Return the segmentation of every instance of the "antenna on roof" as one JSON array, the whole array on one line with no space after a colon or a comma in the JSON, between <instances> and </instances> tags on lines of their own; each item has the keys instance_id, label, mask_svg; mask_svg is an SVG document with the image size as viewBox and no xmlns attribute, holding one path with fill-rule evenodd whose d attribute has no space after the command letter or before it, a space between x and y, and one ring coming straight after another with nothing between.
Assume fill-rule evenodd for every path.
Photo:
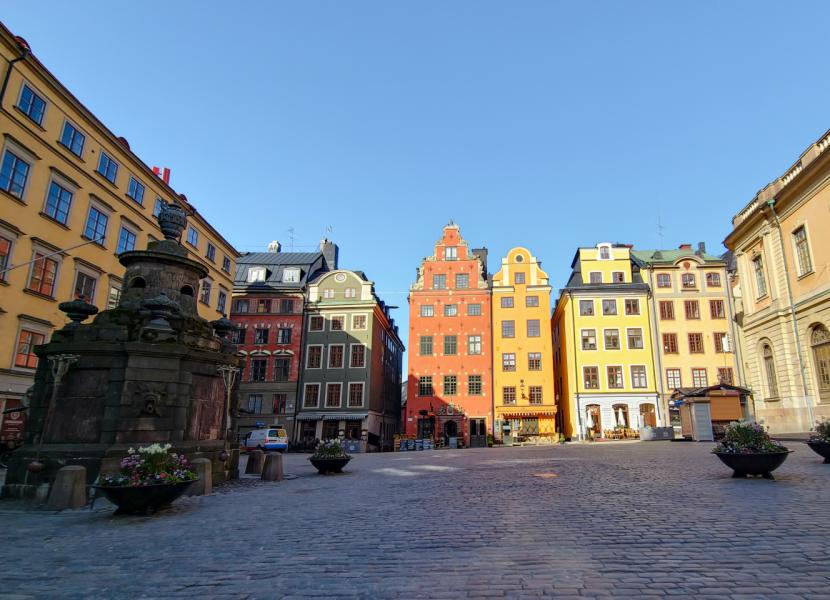
<instances>
[{"instance_id":1,"label":"antenna on roof","mask_svg":"<svg viewBox=\"0 0 830 600\"><path fill-rule=\"evenodd\" d=\"M287 231L289 235L289 242L290 248L293 253L294 249L295 233L295 228L292 226L293 227L289 227Z\"/></svg>"},{"instance_id":2,"label":"antenna on roof","mask_svg":"<svg viewBox=\"0 0 830 600\"><path fill-rule=\"evenodd\" d=\"M657 225L656 229L657 231L657 235L659 239L659 249L662 249L664 246L664 236L663 234L664 226L662 225L660 211L658 207L657 216Z\"/></svg>"}]
</instances>

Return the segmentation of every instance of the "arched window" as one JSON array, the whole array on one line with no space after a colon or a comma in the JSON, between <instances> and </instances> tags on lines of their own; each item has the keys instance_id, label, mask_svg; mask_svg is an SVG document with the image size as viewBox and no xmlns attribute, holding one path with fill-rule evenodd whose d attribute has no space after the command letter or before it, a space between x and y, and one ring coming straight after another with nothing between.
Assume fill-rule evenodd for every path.
<instances>
[{"instance_id":1,"label":"arched window","mask_svg":"<svg viewBox=\"0 0 830 600\"><path fill-rule=\"evenodd\" d=\"M185 296L188 296L193 297L194 295L194 288L189 285L185 285L180 289L180 293Z\"/></svg>"},{"instance_id":2,"label":"arched window","mask_svg":"<svg viewBox=\"0 0 830 600\"><path fill-rule=\"evenodd\" d=\"M613 409L615 426L618 427L629 428L630 426L628 407L626 404L616 404L611 408Z\"/></svg>"},{"instance_id":3,"label":"arched window","mask_svg":"<svg viewBox=\"0 0 830 600\"><path fill-rule=\"evenodd\" d=\"M818 325L813 329L811 337L811 343L818 383L819 397L822 402L830 402L830 333L827 328L822 325Z\"/></svg>"},{"instance_id":4,"label":"arched window","mask_svg":"<svg viewBox=\"0 0 830 600\"><path fill-rule=\"evenodd\" d=\"M129 286L131 288L146 288L146 280L142 277L135 277L130 281Z\"/></svg>"},{"instance_id":5,"label":"arched window","mask_svg":"<svg viewBox=\"0 0 830 600\"><path fill-rule=\"evenodd\" d=\"M776 371L772 349L768 343L763 346L762 353L763 363L768 389L768 398L777 398L779 394Z\"/></svg>"}]
</instances>

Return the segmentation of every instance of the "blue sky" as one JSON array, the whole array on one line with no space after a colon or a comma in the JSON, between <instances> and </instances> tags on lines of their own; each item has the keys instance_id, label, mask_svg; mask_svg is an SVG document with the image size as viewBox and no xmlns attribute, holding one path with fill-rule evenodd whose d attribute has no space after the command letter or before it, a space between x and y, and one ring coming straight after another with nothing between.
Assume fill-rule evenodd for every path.
<instances>
[{"instance_id":1,"label":"blue sky","mask_svg":"<svg viewBox=\"0 0 830 600\"><path fill-rule=\"evenodd\" d=\"M5 2L1 17L9 28L29 41L35 54L118 135L123 135L146 162L172 168L172 181L240 251L264 250L272 238L289 248L289 228L295 228L295 250L309 250L331 226L344 267L365 270L384 299L402 308L395 312L406 340L406 293L421 259L429 253L444 224L452 217L472 245L489 247L491 272L510 246L526 245L542 260L555 289L564 284L575 248L600 241L627 242L642 248L658 246L657 219L662 218L664 247L705 240L710 251L720 251L731 217L829 127L830 81L826 76L826 30L830 9L827 2L508 2L474 1L435 2L94 2Z\"/></svg>"}]
</instances>

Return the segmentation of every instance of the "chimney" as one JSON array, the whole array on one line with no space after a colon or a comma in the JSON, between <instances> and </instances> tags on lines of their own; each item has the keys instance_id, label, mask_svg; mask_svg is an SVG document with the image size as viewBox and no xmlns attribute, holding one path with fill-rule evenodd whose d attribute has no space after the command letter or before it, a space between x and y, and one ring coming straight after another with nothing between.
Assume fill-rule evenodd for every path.
<instances>
[{"instance_id":1,"label":"chimney","mask_svg":"<svg viewBox=\"0 0 830 600\"><path fill-rule=\"evenodd\" d=\"M281 250L281 245L277 240L270 242L267 249L268 253L279 253Z\"/></svg>"},{"instance_id":2,"label":"chimney","mask_svg":"<svg viewBox=\"0 0 830 600\"><path fill-rule=\"evenodd\" d=\"M706 249L705 242L699 242L698 245L697 255L702 256L706 253Z\"/></svg>"},{"instance_id":3,"label":"chimney","mask_svg":"<svg viewBox=\"0 0 830 600\"><path fill-rule=\"evenodd\" d=\"M482 266L482 274L486 279L487 273L487 268L488 250L485 248L479 248L477 249L472 249L472 254L480 259Z\"/></svg>"},{"instance_id":4,"label":"chimney","mask_svg":"<svg viewBox=\"0 0 830 600\"><path fill-rule=\"evenodd\" d=\"M684 243L679 246L679 249L682 250L687 251L691 251L692 247L693 246L689 243Z\"/></svg>"},{"instance_id":5,"label":"chimney","mask_svg":"<svg viewBox=\"0 0 830 600\"><path fill-rule=\"evenodd\" d=\"M336 270L338 267L338 260L339 250L336 244L324 237L320 242L320 251L323 255L324 261L325 270Z\"/></svg>"}]
</instances>

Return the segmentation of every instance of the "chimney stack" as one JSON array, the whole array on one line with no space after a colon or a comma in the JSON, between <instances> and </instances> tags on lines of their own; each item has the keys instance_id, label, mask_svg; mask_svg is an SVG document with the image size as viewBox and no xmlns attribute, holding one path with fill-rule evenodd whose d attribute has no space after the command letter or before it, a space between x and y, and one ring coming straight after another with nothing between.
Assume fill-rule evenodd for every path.
<instances>
[{"instance_id":1,"label":"chimney stack","mask_svg":"<svg viewBox=\"0 0 830 600\"><path fill-rule=\"evenodd\" d=\"M679 247L680 250L691 251L692 247L693 246L689 243L683 243L685 244L681 244Z\"/></svg>"},{"instance_id":2,"label":"chimney stack","mask_svg":"<svg viewBox=\"0 0 830 600\"><path fill-rule=\"evenodd\" d=\"M320 252L323 254L325 269L330 271L338 269L338 260L339 250L336 244L324 237L320 242Z\"/></svg>"},{"instance_id":3,"label":"chimney stack","mask_svg":"<svg viewBox=\"0 0 830 600\"><path fill-rule=\"evenodd\" d=\"M702 256L706 253L706 249L705 242L699 242L698 245L698 249L697 254L701 256Z\"/></svg>"},{"instance_id":4,"label":"chimney stack","mask_svg":"<svg viewBox=\"0 0 830 600\"><path fill-rule=\"evenodd\" d=\"M268 253L280 253L281 251L281 245L277 240L270 242L267 249Z\"/></svg>"}]
</instances>

